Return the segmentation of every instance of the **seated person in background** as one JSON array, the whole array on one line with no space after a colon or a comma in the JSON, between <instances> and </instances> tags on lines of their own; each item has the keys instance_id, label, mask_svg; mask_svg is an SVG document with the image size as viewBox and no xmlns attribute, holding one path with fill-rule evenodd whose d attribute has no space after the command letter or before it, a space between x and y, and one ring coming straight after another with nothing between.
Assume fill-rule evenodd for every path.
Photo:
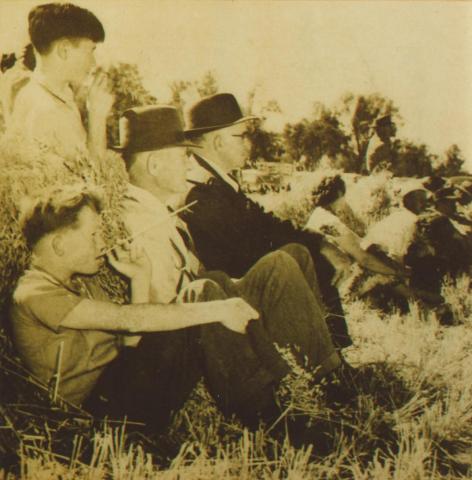
<instances>
[{"instance_id":1,"label":"seated person in background","mask_svg":"<svg viewBox=\"0 0 472 480\"><path fill-rule=\"evenodd\" d=\"M404 194L402 200L404 208L396 210L376 224L371 228L361 244L367 250L402 263L409 271L406 297L422 300L427 306L436 308L441 320L447 324L450 320L450 316L441 293L442 282L446 274L456 275L468 269L471 263L471 257L465 238L454 227L449 219L435 210L431 193L424 189L414 189Z\"/></svg>"},{"instance_id":2,"label":"seated person in background","mask_svg":"<svg viewBox=\"0 0 472 480\"><path fill-rule=\"evenodd\" d=\"M346 190L344 180L338 175L332 177L326 177L313 192L313 201L316 207L306 225L307 229L316 231L323 234L342 250L348 254L362 269L350 268L344 272L338 272L337 285L343 295L367 299L376 307L387 311L394 306L408 310L408 299L412 298L413 294L406 285L406 272L399 260L395 260L387 255L378 245L370 245L365 250L362 245L365 239L356 232L364 231L359 228L359 223L344 198Z\"/></svg>"},{"instance_id":3,"label":"seated person in background","mask_svg":"<svg viewBox=\"0 0 472 480\"><path fill-rule=\"evenodd\" d=\"M361 248L376 255L383 255L385 259L390 259L399 264L403 264L404 258L410 245L414 239L419 212L426 207L425 199L426 191L421 189L416 188L405 193L402 198L402 205L398 208L392 209L389 215L384 218L370 227L366 235L361 241Z\"/></svg>"},{"instance_id":4,"label":"seated person in background","mask_svg":"<svg viewBox=\"0 0 472 480\"><path fill-rule=\"evenodd\" d=\"M77 89L85 82L95 65L94 53L97 43L104 40L105 34L102 24L90 11L71 4L51 3L35 7L30 11L28 19L30 40L33 45L37 64L30 80L21 89L10 103L11 115L7 126L9 131L28 140L34 140L57 150L60 155L75 155L77 151L90 152L96 159L104 154L106 146L106 118L112 105L113 97L107 92L106 77L103 72L96 74L88 92L88 132L84 127L78 107L75 101L73 89Z\"/></svg>"},{"instance_id":5,"label":"seated person in background","mask_svg":"<svg viewBox=\"0 0 472 480\"><path fill-rule=\"evenodd\" d=\"M422 184L423 184L424 188L433 193L445 187L447 182L445 178L437 175L430 175L423 180Z\"/></svg>"},{"instance_id":6,"label":"seated person in background","mask_svg":"<svg viewBox=\"0 0 472 480\"><path fill-rule=\"evenodd\" d=\"M365 232L365 228L356 218L353 211L343 198L346 190L344 180L337 174L333 177L326 177L313 192L313 201L314 209L307 223L305 228L323 234L342 250L349 255L362 267L374 273L379 273L385 275L399 275L401 268L390 262L386 263L361 248L360 244Z\"/></svg>"},{"instance_id":7,"label":"seated person in background","mask_svg":"<svg viewBox=\"0 0 472 480\"><path fill-rule=\"evenodd\" d=\"M197 144L199 148L192 148L194 170L189 178L194 186L189 192L185 202L199 202L189 210L182 213L182 217L187 224L194 241L199 258L207 269L221 270L233 277L241 277L262 257L288 243L296 242L302 244L310 251L316 271L323 300L328 312L327 322L335 344L341 348L351 344L338 291L331 283L335 270L330 262L345 261L345 256L319 234L295 228L290 221L284 221L265 211L242 192L237 182L230 174L232 170L239 169L244 165L247 155L246 123L251 117L244 117L237 101L233 95L224 93L202 99L189 109L189 128L186 132L186 137Z\"/></svg>"},{"instance_id":8,"label":"seated person in background","mask_svg":"<svg viewBox=\"0 0 472 480\"><path fill-rule=\"evenodd\" d=\"M472 219L470 206L472 202L472 176L460 176L444 178L437 176L430 176L425 179L423 183L424 187L433 193L434 208L439 212L448 217L458 229L461 233L470 234L470 228L463 228L472 226Z\"/></svg>"},{"instance_id":9,"label":"seated person in background","mask_svg":"<svg viewBox=\"0 0 472 480\"><path fill-rule=\"evenodd\" d=\"M434 205L436 210L442 214L448 217L459 231L464 234L470 234L470 227L472 227L472 220L470 213L471 196L468 192L454 186L450 186L439 190L434 194ZM469 212L467 212L467 207L469 207Z\"/></svg>"},{"instance_id":10,"label":"seated person in background","mask_svg":"<svg viewBox=\"0 0 472 480\"><path fill-rule=\"evenodd\" d=\"M94 413L119 417L126 415L131 419L147 422L149 427L158 430L165 424L171 411L179 407L205 371L200 361L201 353L208 346L221 354L222 360L229 352L238 356L239 368L243 369L246 351L237 349L249 320L258 318L258 313L241 298L224 299L210 281L189 287L188 295L211 301L185 304L149 304L151 265L145 253L133 244L123 244L106 256L111 264L131 281L132 305L116 305L101 297L101 291L90 290L76 275L94 275L104 260L100 228L100 198L83 188L72 188L50 194L35 202L23 217L23 231L33 254L30 268L22 276L14 293L11 315L13 342L20 356L32 373L47 384L55 379L59 395L77 405L83 404ZM198 326L213 328L218 325L237 339L236 346L226 345L224 340L209 346ZM127 332L143 334L136 347L123 347L123 339Z\"/></svg>"},{"instance_id":11,"label":"seated person in background","mask_svg":"<svg viewBox=\"0 0 472 480\"><path fill-rule=\"evenodd\" d=\"M432 302L437 304L442 303L441 288L445 276L450 275L454 278L459 274L469 272L472 261L471 239L465 230L467 227L454 220L458 219L455 214L458 199L451 188L443 188L436 191L433 196L425 194L414 201L406 195L403 200L406 207L417 216L415 236L404 258L405 264L411 268L410 284L415 290L429 295Z\"/></svg>"},{"instance_id":12,"label":"seated person in background","mask_svg":"<svg viewBox=\"0 0 472 480\"><path fill-rule=\"evenodd\" d=\"M138 235L153 265L152 294L155 300L166 303L174 300L189 283L198 278L209 278L218 284L222 295L230 297L241 297L259 312L261 320L249 328L247 335L237 337L221 329L205 330L202 336L215 346L227 337L225 356L217 349L205 349L205 359L210 378L222 387L215 390L210 382L209 389L224 412L249 410L257 404L256 400L262 391L267 392L267 405L273 405L273 390L288 371L288 365L274 346L289 347L297 361L312 368L318 380L340 366L340 358L333 345L325 321L325 312L318 290L317 281L310 255L302 245L291 244L262 257L239 280L233 280L223 272L205 272L193 250L193 242L183 222L175 215L170 214L167 207L175 204L173 200L181 198L187 189L186 177L188 166L187 151L190 142L184 140L183 128L177 110L171 106L138 107L125 111L120 121L120 138L125 139L121 146L131 182L124 204L124 221L131 234ZM248 352L246 361L242 361L240 354L231 351L238 346Z\"/></svg>"}]
</instances>

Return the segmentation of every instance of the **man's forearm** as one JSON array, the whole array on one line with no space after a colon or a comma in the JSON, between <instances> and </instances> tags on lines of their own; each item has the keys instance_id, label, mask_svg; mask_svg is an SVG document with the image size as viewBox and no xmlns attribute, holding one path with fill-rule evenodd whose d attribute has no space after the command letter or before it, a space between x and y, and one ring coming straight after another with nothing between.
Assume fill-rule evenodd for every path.
<instances>
[{"instance_id":1,"label":"man's forearm","mask_svg":"<svg viewBox=\"0 0 472 480\"><path fill-rule=\"evenodd\" d=\"M77 329L96 330L125 331L133 333L175 330L197 325L219 322L224 318L223 310L225 309L227 300L218 300L198 303L180 304L142 304L118 305L106 302L100 302L92 300L82 300L67 316L60 325L64 327Z\"/></svg>"}]
</instances>

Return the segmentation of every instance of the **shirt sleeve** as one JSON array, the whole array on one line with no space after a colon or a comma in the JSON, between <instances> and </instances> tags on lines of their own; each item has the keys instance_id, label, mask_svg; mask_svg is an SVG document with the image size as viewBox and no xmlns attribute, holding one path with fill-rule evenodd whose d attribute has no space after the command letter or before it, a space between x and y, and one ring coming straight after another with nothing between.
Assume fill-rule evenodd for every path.
<instances>
[{"instance_id":1,"label":"shirt sleeve","mask_svg":"<svg viewBox=\"0 0 472 480\"><path fill-rule=\"evenodd\" d=\"M29 296L24 302L24 307L28 309L39 321L56 332L60 330L62 323L68 314L84 299L63 288L50 286L52 287L46 291Z\"/></svg>"}]
</instances>

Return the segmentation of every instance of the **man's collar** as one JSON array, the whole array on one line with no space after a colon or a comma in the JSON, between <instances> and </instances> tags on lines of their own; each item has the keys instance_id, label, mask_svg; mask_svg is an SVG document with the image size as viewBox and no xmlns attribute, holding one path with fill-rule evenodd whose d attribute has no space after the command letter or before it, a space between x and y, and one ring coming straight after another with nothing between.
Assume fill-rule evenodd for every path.
<instances>
[{"instance_id":1,"label":"man's collar","mask_svg":"<svg viewBox=\"0 0 472 480\"><path fill-rule=\"evenodd\" d=\"M129 183L127 190L124 197L140 205L139 206L140 212L143 209L150 212L154 217L158 217L167 218L168 214L167 206L163 202L148 191L142 188Z\"/></svg>"},{"instance_id":2,"label":"man's collar","mask_svg":"<svg viewBox=\"0 0 472 480\"><path fill-rule=\"evenodd\" d=\"M203 157L199 154L193 153L193 155L196 161L201 167L214 176L220 179L230 186L233 190L238 191L241 189L238 183L226 173L215 163L208 159Z\"/></svg>"},{"instance_id":3,"label":"man's collar","mask_svg":"<svg viewBox=\"0 0 472 480\"><path fill-rule=\"evenodd\" d=\"M66 283L60 280L54 275L41 266L36 263L32 261L29 267L29 271L34 274L39 275L46 279L49 282L54 285L59 286L73 293L78 295L81 293L79 284L80 280L79 278L74 276L70 281Z\"/></svg>"},{"instance_id":4,"label":"man's collar","mask_svg":"<svg viewBox=\"0 0 472 480\"><path fill-rule=\"evenodd\" d=\"M52 86L50 84L47 79L43 74L38 71L36 71L32 74L32 78L46 91L52 96L56 99L65 104L75 106L74 97L71 87L65 96L64 92L60 92Z\"/></svg>"}]
</instances>

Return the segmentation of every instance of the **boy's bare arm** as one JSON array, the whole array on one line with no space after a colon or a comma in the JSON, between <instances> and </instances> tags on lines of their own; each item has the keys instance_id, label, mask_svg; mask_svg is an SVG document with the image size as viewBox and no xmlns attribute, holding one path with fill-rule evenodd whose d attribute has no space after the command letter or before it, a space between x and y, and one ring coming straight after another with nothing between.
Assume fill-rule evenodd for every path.
<instances>
[{"instance_id":1,"label":"boy's bare arm","mask_svg":"<svg viewBox=\"0 0 472 480\"><path fill-rule=\"evenodd\" d=\"M123 331L133 333L153 332L175 330L193 326L219 322L229 329L239 333L244 333L248 322L259 317L259 313L241 298L234 298L204 302L183 304L150 304L150 288L151 266L149 258L143 248L136 242L129 243L125 241L118 244L107 256L110 263L115 269L128 277L131 281L132 305L119 305L107 302L85 299L80 302L61 322L61 326L74 329L89 330Z\"/></svg>"},{"instance_id":2,"label":"boy's bare arm","mask_svg":"<svg viewBox=\"0 0 472 480\"><path fill-rule=\"evenodd\" d=\"M120 331L135 333L164 331L175 330L193 326L219 322L229 329L239 333L244 333L248 322L259 317L258 313L241 298L230 298L230 299L196 303L182 304L143 304L121 305L106 302L84 299L61 321L61 326L74 329Z\"/></svg>"}]
</instances>

